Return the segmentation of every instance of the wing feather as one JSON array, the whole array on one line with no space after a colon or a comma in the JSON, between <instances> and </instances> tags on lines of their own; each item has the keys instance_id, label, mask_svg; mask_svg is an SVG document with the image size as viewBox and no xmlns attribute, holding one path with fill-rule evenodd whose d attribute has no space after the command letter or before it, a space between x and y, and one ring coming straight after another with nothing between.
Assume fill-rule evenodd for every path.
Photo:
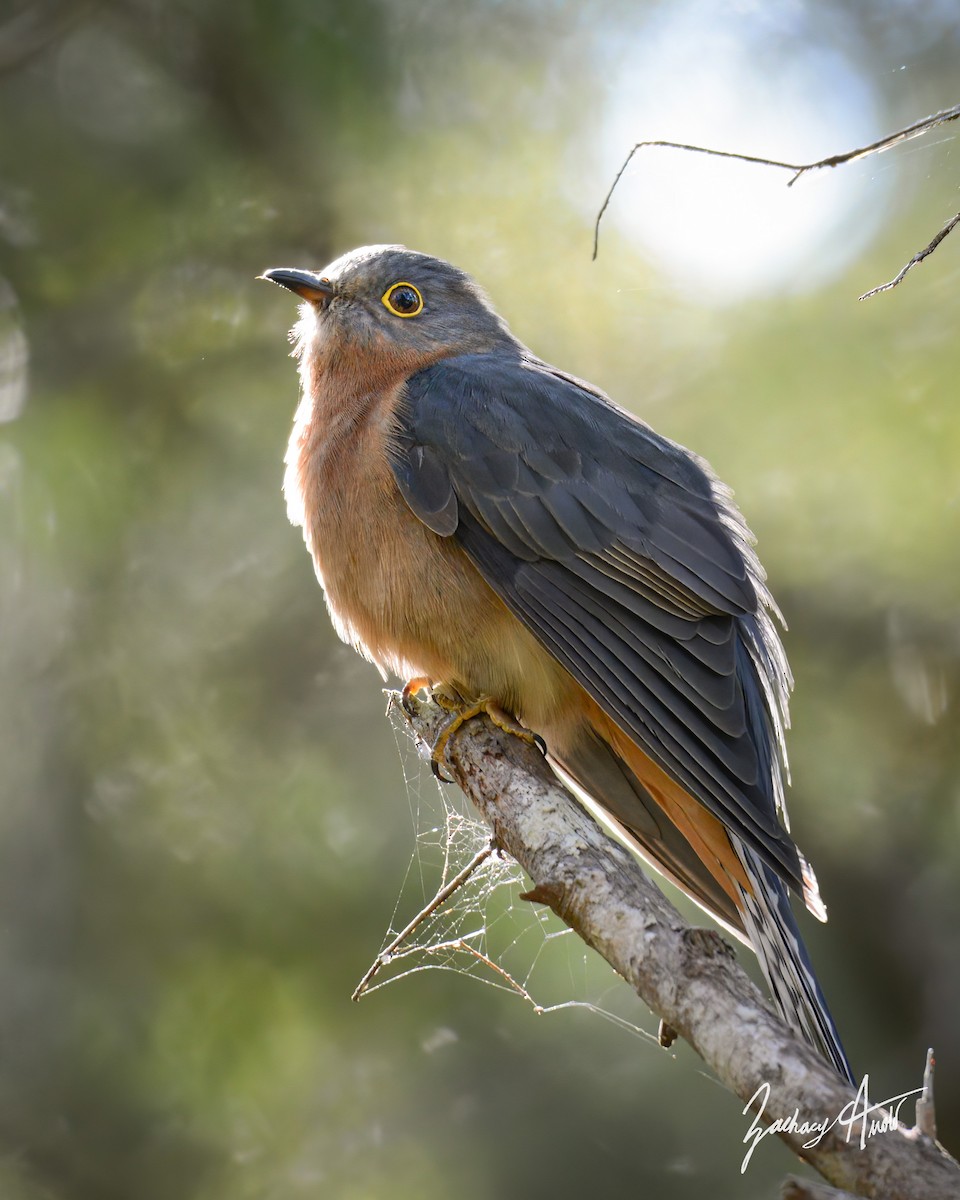
<instances>
[{"instance_id":1,"label":"wing feather","mask_svg":"<svg viewBox=\"0 0 960 1200\"><path fill-rule=\"evenodd\" d=\"M541 363L518 348L515 354L471 355L439 361L408 380L392 455L396 480L411 509L437 533L456 538L495 591L641 749L742 839L765 862L799 890L802 886L799 855L776 817L782 803L783 733L790 676L769 612L772 607L747 529L726 491L698 458L619 409L598 391Z\"/></svg>"}]
</instances>

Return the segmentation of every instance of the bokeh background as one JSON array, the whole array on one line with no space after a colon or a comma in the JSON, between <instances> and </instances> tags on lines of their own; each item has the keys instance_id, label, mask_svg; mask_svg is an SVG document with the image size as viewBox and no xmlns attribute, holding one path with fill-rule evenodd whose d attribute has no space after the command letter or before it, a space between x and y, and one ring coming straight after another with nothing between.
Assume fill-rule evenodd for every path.
<instances>
[{"instance_id":1,"label":"bokeh background","mask_svg":"<svg viewBox=\"0 0 960 1200\"><path fill-rule=\"evenodd\" d=\"M353 1006L349 995L391 926L417 908L409 889L393 912L436 786L401 759L374 671L334 639L299 533L287 525L278 484L297 383L284 336L295 315L288 296L253 278L268 265L320 266L354 244L395 240L452 259L478 276L522 339L705 456L737 491L790 627L787 644L797 679L791 747L793 832L817 868L832 922L810 931L813 953L853 1059L878 1098L919 1085L925 1047L936 1047L942 1139L960 1148L960 562L960 233L891 293L858 305L858 294L890 277L957 210L957 126L786 189L782 172L652 150L633 161L604 221L598 261L590 261L592 221L619 162L636 139L669 138L798 160L839 152L957 101L958 10L942 0L753 3L442 0L6 0L0 12L0 1194L7 1200L525 1197L769 1197L794 1161L768 1141L740 1178L744 1117L683 1046L670 1053L586 1010L537 1016L523 1000L454 973L420 972ZM561 1000L565 981L606 1007L610 973L568 938L544 939L538 971ZM627 1018L649 1033L656 1023L637 1001Z\"/></svg>"}]
</instances>

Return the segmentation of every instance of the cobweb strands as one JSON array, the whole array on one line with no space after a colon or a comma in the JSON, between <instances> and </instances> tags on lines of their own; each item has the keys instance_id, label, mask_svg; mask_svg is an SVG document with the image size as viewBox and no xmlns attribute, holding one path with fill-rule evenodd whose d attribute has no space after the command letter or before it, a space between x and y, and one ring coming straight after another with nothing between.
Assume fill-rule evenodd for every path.
<instances>
[{"instance_id":1,"label":"cobweb strands","mask_svg":"<svg viewBox=\"0 0 960 1200\"><path fill-rule=\"evenodd\" d=\"M609 969L548 908L523 898L529 882L514 859L494 849L487 826L471 810L460 789L438 784L424 763L430 752L421 746L419 756L413 752L408 723L392 707L388 711L396 739L416 839L381 949L352 994L355 1001L425 970L445 970L517 996L540 1014L585 1008L633 1034L655 1041L654 1036L623 1014L632 1009L636 1018L636 997L622 981L610 979Z\"/></svg>"}]
</instances>

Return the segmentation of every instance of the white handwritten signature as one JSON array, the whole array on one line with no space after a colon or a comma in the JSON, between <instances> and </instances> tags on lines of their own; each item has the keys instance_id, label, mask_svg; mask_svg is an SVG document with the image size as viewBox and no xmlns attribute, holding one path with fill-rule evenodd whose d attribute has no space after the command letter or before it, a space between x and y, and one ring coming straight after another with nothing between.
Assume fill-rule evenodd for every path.
<instances>
[{"instance_id":1,"label":"white handwritten signature","mask_svg":"<svg viewBox=\"0 0 960 1200\"><path fill-rule=\"evenodd\" d=\"M906 1100L921 1093L923 1089L917 1088L876 1103L870 1103L868 1092L869 1075L864 1075L855 1098L846 1104L835 1117L819 1120L801 1120L798 1108L790 1116L777 1118L767 1125L763 1124L765 1110L770 1096L771 1086L766 1081L760 1085L743 1110L745 1116L759 1099L760 1106L743 1138L744 1144L750 1143L741 1164L741 1174L744 1173L757 1146L764 1137L783 1132L810 1138L801 1145L805 1150L817 1146L829 1131L837 1126L845 1128L847 1143L851 1140L856 1125L860 1148L865 1147L867 1140L875 1135L895 1129L899 1122L899 1112ZM870 1115L880 1109L887 1109L879 1118L869 1119Z\"/></svg>"}]
</instances>

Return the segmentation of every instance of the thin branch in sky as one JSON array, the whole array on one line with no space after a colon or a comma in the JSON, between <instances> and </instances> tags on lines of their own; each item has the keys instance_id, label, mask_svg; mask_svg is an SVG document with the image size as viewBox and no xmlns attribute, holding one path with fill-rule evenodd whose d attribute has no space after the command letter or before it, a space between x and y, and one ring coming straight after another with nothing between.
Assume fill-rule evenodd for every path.
<instances>
[{"instance_id":1,"label":"thin branch in sky","mask_svg":"<svg viewBox=\"0 0 960 1200\"><path fill-rule=\"evenodd\" d=\"M788 170L793 173L787 184L791 187L804 173L824 168L833 168L886 150L905 141L921 136L939 125L960 118L960 103L924 118L869 144L805 164L792 163L759 156L664 140L641 141L634 145L619 168L598 212L594 225L593 260L598 256L600 224L619 182L636 153L643 148L654 147L669 148ZM860 301L896 287L913 267L929 256L960 221L959 212L937 234L926 247L915 255L893 279L863 294Z\"/></svg>"},{"instance_id":2,"label":"thin branch in sky","mask_svg":"<svg viewBox=\"0 0 960 1200\"><path fill-rule=\"evenodd\" d=\"M912 268L920 263L932 253L944 239L960 222L960 211L941 228L941 229L924 249L915 254L901 269L893 279L868 291L858 298L862 301L868 299L875 295L892 289L898 285Z\"/></svg>"}]
</instances>

